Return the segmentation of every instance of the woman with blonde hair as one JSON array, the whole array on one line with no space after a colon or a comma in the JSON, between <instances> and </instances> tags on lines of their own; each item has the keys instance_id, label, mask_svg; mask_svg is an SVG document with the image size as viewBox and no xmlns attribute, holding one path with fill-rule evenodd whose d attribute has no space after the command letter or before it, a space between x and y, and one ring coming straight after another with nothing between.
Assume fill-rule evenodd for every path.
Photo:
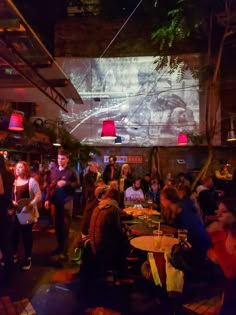
<instances>
[{"instance_id":1,"label":"woman with blonde hair","mask_svg":"<svg viewBox=\"0 0 236 315\"><path fill-rule=\"evenodd\" d=\"M132 186L133 178L129 164L126 163L121 166L121 174L119 180L120 199L120 207L123 208L124 208L124 193L126 189Z\"/></svg>"},{"instance_id":2,"label":"woman with blonde hair","mask_svg":"<svg viewBox=\"0 0 236 315\"><path fill-rule=\"evenodd\" d=\"M121 174L119 182L120 183L119 187L120 191L124 191L123 192L129 187L132 186L132 179L131 170L129 164L126 163L121 166Z\"/></svg>"},{"instance_id":3,"label":"woman with blonde hair","mask_svg":"<svg viewBox=\"0 0 236 315\"><path fill-rule=\"evenodd\" d=\"M17 251L19 242L20 234L22 237L24 249L24 260L22 270L29 270L31 267L31 260L33 241L33 237L32 228L34 223L37 222L39 215L37 205L41 199L41 191L37 180L30 176L30 169L28 163L24 161L19 161L16 165L14 170L15 178L13 189L13 204L15 205L16 209L24 199L26 204L22 209L25 213L30 212L32 213L32 219L27 222L23 222L17 217L13 234L13 260L16 264L17 260Z\"/></svg>"}]
</instances>

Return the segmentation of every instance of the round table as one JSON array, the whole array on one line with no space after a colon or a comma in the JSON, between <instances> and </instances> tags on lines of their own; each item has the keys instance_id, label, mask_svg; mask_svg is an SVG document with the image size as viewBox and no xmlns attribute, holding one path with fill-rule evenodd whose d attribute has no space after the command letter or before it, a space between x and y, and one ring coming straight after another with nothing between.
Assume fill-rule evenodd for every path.
<instances>
[{"instance_id":1,"label":"round table","mask_svg":"<svg viewBox=\"0 0 236 315\"><path fill-rule=\"evenodd\" d=\"M132 246L137 249L149 252L161 252L170 251L173 245L178 243L179 241L178 239L173 237L163 235L161 243L161 247L160 249L156 249L154 246L154 237L152 236L141 236L133 238L130 241L131 246Z\"/></svg>"},{"instance_id":2,"label":"round table","mask_svg":"<svg viewBox=\"0 0 236 315\"><path fill-rule=\"evenodd\" d=\"M157 229L157 224L156 226L154 222L153 225L153 227L150 227L143 221L136 223L130 225L129 228L131 232L132 235L145 236L149 235L153 235L153 230L156 229ZM162 230L164 234L176 234L177 231L176 228L163 224L161 224L161 230ZM156 223L158 222L156 221L155 221Z\"/></svg>"}]
</instances>

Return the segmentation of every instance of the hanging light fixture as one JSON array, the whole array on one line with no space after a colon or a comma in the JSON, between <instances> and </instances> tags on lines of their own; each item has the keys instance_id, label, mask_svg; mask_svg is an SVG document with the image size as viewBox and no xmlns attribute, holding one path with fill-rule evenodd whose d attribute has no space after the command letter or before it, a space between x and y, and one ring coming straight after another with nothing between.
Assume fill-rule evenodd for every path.
<instances>
[{"instance_id":1,"label":"hanging light fixture","mask_svg":"<svg viewBox=\"0 0 236 315\"><path fill-rule=\"evenodd\" d=\"M122 140L121 136L117 136L115 140L115 144L122 144Z\"/></svg>"},{"instance_id":2,"label":"hanging light fixture","mask_svg":"<svg viewBox=\"0 0 236 315\"><path fill-rule=\"evenodd\" d=\"M61 147L59 146L61 146L61 142L59 136L59 121L57 118L56 131L56 140L53 144L53 146Z\"/></svg>"},{"instance_id":3,"label":"hanging light fixture","mask_svg":"<svg viewBox=\"0 0 236 315\"><path fill-rule=\"evenodd\" d=\"M59 146L57 147L61 146L61 142L59 138L57 138L55 142L54 141L53 146Z\"/></svg>"},{"instance_id":4,"label":"hanging light fixture","mask_svg":"<svg viewBox=\"0 0 236 315\"><path fill-rule=\"evenodd\" d=\"M112 120L107 120L103 121L103 122L101 134L101 137L104 139L111 139L115 140L117 138L116 133L115 122Z\"/></svg>"},{"instance_id":5,"label":"hanging light fixture","mask_svg":"<svg viewBox=\"0 0 236 315\"><path fill-rule=\"evenodd\" d=\"M20 111L13 111L11 114L10 118L9 125L8 129L12 131L23 131L24 129L23 122L24 112Z\"/></svg>"},{"instance_id":6,"label":"hanging light fixture","mask_svg":"<svg viewBox=\"0 0 236 315\"><path fill-rule=\"evenodd\" d=\"M236 141L236 135L234 129L234 124L232 116L230 119L230 129L227 134L227 141Z\"/></svg>"},{"instance_id":7,"label":"hanging light fixture","mask_svg":"<svg viewBox=\"0 0 236 315\"><path fill-rule=\"evenodd\" d=\"M188 143L188 138L186 133L180 133L178 136L178 145L187 145Z\"/></svg>"}]
</instances>

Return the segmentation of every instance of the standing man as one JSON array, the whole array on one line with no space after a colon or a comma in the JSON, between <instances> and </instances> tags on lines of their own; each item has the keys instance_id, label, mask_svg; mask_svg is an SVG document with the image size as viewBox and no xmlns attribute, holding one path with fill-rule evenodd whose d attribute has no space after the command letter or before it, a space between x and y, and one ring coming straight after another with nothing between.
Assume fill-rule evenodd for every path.
<instances>
[{"instance_id":1,"label":"standing man","mask_svg":"<svg viewBox=\"0 0 236 315\"><path fill-rule=\"evenodd\" d=\"M103 173L103 179L104 183L108 185L110 181L115 180L117 180L117 182L120 178L120 167L116 164L116 160L117 160L116 156L112 155L110 155L109 158L109 162L108 166L107 164Z\"/></svg>"},{"instance_id":2,"label":"standing man","mask_svg":"<svg viewBox=\"0 0 236 315\"><path fill-rule=\"evenodd\" d=\"M53 252L54 255L59 255L59 258L63 260L67 258L68 242L69 232L71 224L72 218L73 205L74 191L78 183L78 178L76 172L68 166L69 162L69 154L63 149L59 149L58 154L57 160L58 164L58 169L56 170L55 189L52 196L52 202L55 206L55 227L58 246Z\"/></svg>"}]
</instances>

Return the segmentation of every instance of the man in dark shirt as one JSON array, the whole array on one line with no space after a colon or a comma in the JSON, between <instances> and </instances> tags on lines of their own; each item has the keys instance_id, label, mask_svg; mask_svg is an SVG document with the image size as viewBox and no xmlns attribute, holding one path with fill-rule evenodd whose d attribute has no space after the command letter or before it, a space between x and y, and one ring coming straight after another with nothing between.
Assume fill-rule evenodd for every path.
<instances>
[{"instance_id":1,"label":"man in dark shirt","mask_svg":"<svg viewBox=\"0 0 236 315\"><path fill-rule=\"evenodd\" d=\"M78 177L75 171L68 166L69 162L69 154L62 149L61 148L58 152L57 162L58 160L58 168L56 171L55 189L52 196L52 202L55 206L56 209L55 214L55 226L56 234L58 245L57 249L53 251L53 254L58 255L60 258L65 259L67 255L68 243L69 232L71 224L73 206L74 192L75 189L78 185Z\"/></svg>"},{"instance_id":2,"label":"man in dark shirt","mask_svg":"<svg viewBox=\"0 0 236 315\"><path fill-rule=\"evenodd\" d=\"M105 184L109 184L110 181L115 180L119 180L120 178L120 167L116 164L116 160L117 160L115 156L111 155L109 157L109 164L107 164L103 173L103 180Z\"/></svg>"}]
</instances>

